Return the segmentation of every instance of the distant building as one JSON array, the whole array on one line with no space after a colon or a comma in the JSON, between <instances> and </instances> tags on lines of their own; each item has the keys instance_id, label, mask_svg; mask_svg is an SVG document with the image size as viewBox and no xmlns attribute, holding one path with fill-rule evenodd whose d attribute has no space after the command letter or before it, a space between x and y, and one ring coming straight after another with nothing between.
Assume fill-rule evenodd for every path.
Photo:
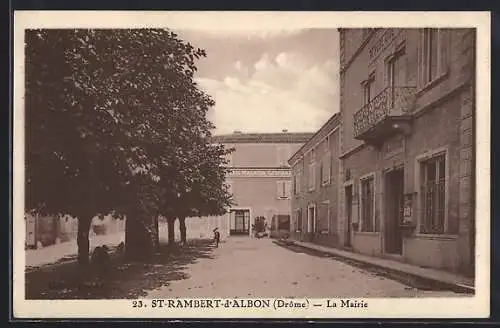
<instances>
[{"instance_id":1,"label":"distant building","mask_svg":"<svg viewBox=\"0 0 500 328\"><path fill-rule=\"evenodd\" d=\"M340 137L340 163L338 235L340 246L352 247L355 251L371 255L382 255L419 265L472 274L474 270L475 219L474 214L474 179L475 51L475 29L458 29L340 29L340 114L342 119Z\"/></svg>"},{"instance_id":2,"label":"distant building","mask_svg":"<svg viewBox=\"0 0 500 328\"><path fill-rule=\"evenodd\" d=\"M78 229L78 220L70 215L52 216L43 216L26 213L24 218L26 231L25 244L25 248L40 248L77 239ZM102 220L94 216L90 229L90 235L109 234L121 232L125 230L125 220L114 219L111 215L105 215Z\"/></svg>"},{"instance_id":3,"label":"distant building","mask_svg":"<svg viewBox=\"0 0 500 328\"><path fill-rule=\"evenodd\" d=\"M236 203L224 217L204 218L201 222L196 218L190 218L188 230L192 228L201 230L200 225L203 225L206 232L200 232L200 236L211 233L211 228L218 227L223 237L229 235L251 235L254 222L256 217L263 216L271 232L276 235L290 232L291 184L292 186L291 171L288 161L289 157L303 145L314 134L310 133L292 133L285 130L280 133L243 133L236 130L233 134L213 136L213 142L223 144L228 148L235 148L234 152L228 158L230 172L227 177L227 181Z\"/></svg>"},{"instance_id":4,"label":"distant building","mask_svg":"<svg viewBox=\"0 0 500 328\"><path fill-rule=\"evenodd\" d=\"M332 116L306 143L293 154L289 161L292 168L292 177L293 181L291 206L292 214L292 237L298 240L313 242L335 247L338 243L338 225L337 214L338 210L339 144L340 115L337 113Z\"/></svg>"},{"instance_id":5,"label":"distant building","mask_svg":"<svg viewBox=\"0 0 500 328\"><path fill-rule=\"evenodd\" d=\"M25 246L28 248L37 248L52 245L61 242L65 242L76 238L78 225L77 220L69 216L46 216L32 215L28 213L24 216L26 231Z\"/></svg>"}]
</instances>

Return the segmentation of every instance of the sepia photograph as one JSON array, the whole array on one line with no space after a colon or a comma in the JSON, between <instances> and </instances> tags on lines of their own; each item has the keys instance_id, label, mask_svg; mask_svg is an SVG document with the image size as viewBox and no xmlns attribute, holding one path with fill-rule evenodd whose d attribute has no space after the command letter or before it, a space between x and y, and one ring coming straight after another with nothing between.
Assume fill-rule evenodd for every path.
<instances>
[{"instance_id":1,"label":"sepia photograph","mask_svg":"<svg viewBox=\"0 0 500 328\"><path fill-rule=\"evenodd\" d=\"M290 317L301 318L449 316L489 316L489 187L476 182L489 177L489 13L386 13L387 20L374 13L323 13L137 12L16 12L14 38L14 147L13 284L14 313L24 317Z\"/></svg>"}]
</instances>

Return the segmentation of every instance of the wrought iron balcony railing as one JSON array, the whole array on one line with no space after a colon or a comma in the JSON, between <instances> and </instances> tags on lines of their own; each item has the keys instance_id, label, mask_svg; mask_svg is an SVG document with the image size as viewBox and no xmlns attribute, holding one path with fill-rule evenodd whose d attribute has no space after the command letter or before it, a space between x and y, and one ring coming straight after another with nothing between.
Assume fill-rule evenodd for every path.
<instances>
[{"instance_id":1,"label":"wrought iron balcony railing","mask_svg":"<svg viewBox=\"0 0 500 328\"><path fill-rule=\"evenodd\" d=\"M416 87L387 87L372 99L369 103L365 105L354 114L354 133L355 137L358 137L382 121L389 116L401 116L409 113L414 105L416 91Z\"/></svg>"}]
</instances>

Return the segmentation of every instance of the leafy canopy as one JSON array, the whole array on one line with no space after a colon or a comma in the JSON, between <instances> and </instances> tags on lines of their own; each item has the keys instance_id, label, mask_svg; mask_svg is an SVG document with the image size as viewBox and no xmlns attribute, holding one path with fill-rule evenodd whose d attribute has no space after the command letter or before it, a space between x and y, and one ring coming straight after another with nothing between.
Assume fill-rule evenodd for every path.
<instances>
[{"instance_id":1,"label":"leafy canopy","mask_svg":"<svg viewBox=\"0 0 500 328\"><path fill-rule=\"evenodd\" d=\"M206 55L205 51L183 41L174 33L168 30L150 29L120 29L116 30L26 30L26 116L26 208L49 214L66 213L79 218L112 211L126 212L131 206L152 212L169 213L177 211L171 201L189 193L192 208L207 212L217 212L229 197L223 182L225 148L209 144L213 125L206 118L209 109L215 102L197 86L194 79L196 61Z\"/></svg>"}]
</instances>

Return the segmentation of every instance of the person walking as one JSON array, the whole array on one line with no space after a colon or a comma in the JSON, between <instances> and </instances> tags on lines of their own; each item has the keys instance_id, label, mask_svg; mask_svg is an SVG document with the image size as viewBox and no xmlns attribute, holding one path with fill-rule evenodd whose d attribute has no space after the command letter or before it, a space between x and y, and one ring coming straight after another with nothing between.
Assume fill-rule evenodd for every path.
<instances>
[{"instance_id":1,"label":"person walking","mask_svg":"<svg viewBox=\"0 0 500 328\"><path fill-rule=\"evenodd\" d=\"M214 232L214 237L215 247L219 248L218 247L220 240L220 231L219 233L218 228L216 228L212 231Z\"/></svg>"}]
</instances>

